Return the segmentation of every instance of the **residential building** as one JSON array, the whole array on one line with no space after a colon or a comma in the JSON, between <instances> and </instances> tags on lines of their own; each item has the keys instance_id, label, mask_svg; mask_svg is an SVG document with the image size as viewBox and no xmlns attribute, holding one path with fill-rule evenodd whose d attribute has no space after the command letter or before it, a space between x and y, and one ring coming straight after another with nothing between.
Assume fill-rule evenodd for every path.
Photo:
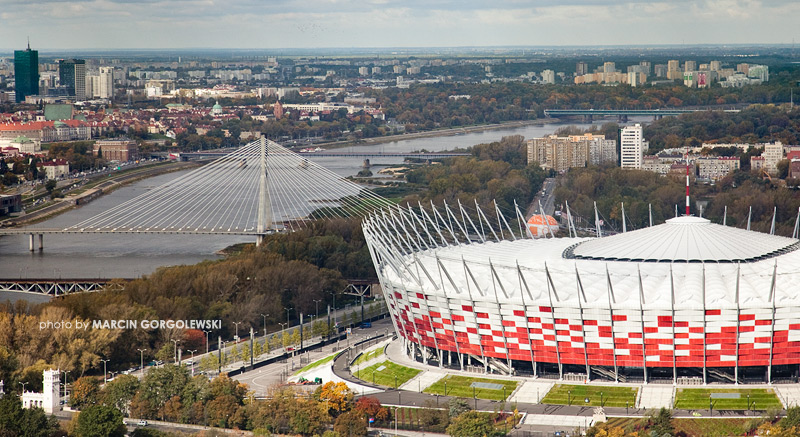
<instances>
[{"instance_id":1,"label":"residential building","mask_svg":"<svg viewBox=\"0 0 800 437\"><path fill-rule=\"evenodd\" d=\"M709 69L712 71L719 71L722 69L721 66L721 62L717 60L713 60L715 61L710 61Z\"/></svg>"},{"instance_id":2,"label":"residential building","mask_svg":"<svg viewBox=\"0 0 800 437\"><path fill-rule=\"evenodd\" d=\"M666 78L672 80L679 79L683 79L683 73L680 69L680 62L677 60L669 60L667 66L667 71Z\"/></svg>"},{"instance_id":3,"label":"residential building","mask_svg":"<svg viewBox=\"0 0 800 437\"><path fill-rule=\"evenodd\" d=\"M369 67L363 66L358 69L359 75L364 76L368 76L369 74Z\"/></svg>"},{"instance_id":4,"label":"residential building","mask_svg":"<svg viewBox=\"0 0 800 437\"><path fill-rule=\"evenodd\" d=\"M664 64L656 64L654 67L654 75L658 78L665 78L667 75L668 70L668 66Z\"/></svg>"},{"instance_id":5,"label":"residential building","mask_svg":"<svg viewBox=\"0 0 800 437\"><path fill-rule=\"evenodd\" d=\"M0 216L8 215L14 213L18 213L22 211L22 203L21 194L5 195L0 194ZM0 396L4 395L3 394L2 387L2 381L0 381Z\"/></svg>"},{"instance_id":6,"label":"residential building","mask_svg":"<svg viewBox=\"0 0 800 437\"><path fill-rule=\"evenodd\" d=\"M668 175L675 164L681 164L679 163L685 159L682 155L672 155L668 154L664 155L661 154L657 155L650 155L642 157L642 170L653 172L664 176Z\"/></svg>"},{"instance_id":7,"label":"residential building","mask_svg":"<svg viewBox=\"0 0 800 437\"><path fill-rule=\"evenodd\" d=\"M795 159L790 162L789 174L788 177L791 178L800 179L800 159Z\"/></svg>"},{"instance_id":8,"label":"residential building","mask_svg":"<svg viewBox=\"0 0 800 437\"><path fill-rule=\"evenodd\" d=\"M616 72L615 63L613 62L604 62L603 69L603 73L612 73Z\"/></svg>"},{"instance_id":9,"label":"residential building","mask_svg":"<svg viewBox=\"0 0 800 437\"><path fill-rule=\"evenodd\" d=\"M751 171L760 171L760 170L765 168L765 158L762 156L752 156L750 160L750 163Z\"/></svg>"},{"instance_id":10,"label":"residential building","mask_svg":"<svg viewBox=\"0 0 800 437\"><path fill-rule=\"evenodd\" d=\"M541 72L542 80L543 83L548 84L554 84L555 82L555 72L552 70L548 69Z\"/></svg>"},{"instance_id":11,"label":"residential building","mask_svg":"<svg viewBox=\"0 0 800 437\"><path fill-rule=\"evenodd\" d=\"M644 152L647 148L646 142L643 137L643 127L638 123L632 126L626 126L620 132L620 166L623 168L640 169L642 168Z\"/></svg>"},{"instance_id":12,"label":"residential building","mask_svg":"<svg viewBox=\"0 0 800 437\"><path fill-rule=\"evenodd\" d=\"M26 96L39 94L39 73L38 50L31 50L29 43L27 49L14 51L15 92L15 100L17 103L25 101Z\"/></svg>"},{"instance_id":13,"label":"residential building","mask_svg":"<svg viewBox=\"0 0 800 437\"><path fill-rule=\"evenodd\" d=\"M138 146L135 141L125 138L120 138L118 139L100 140L96 142L93 147L93 151L94 155L102 155L102 158L111 161L121 161L123 162L138 159Z\"/></svg>"},{"instance_id":14,"label":"residential building","mask_svg":"<svg viewBox=\"0 0 800 437\"><path fill-rule=\"evenodd\" d=\"M764 150L761 155L764 159L764 167L769 174L774 176L778 174L777 164L784 158L783 151L783 144L779 141L777 142L764 144Z\"/></svg>"},{"instance_id":15,"label":"residential building","mask_svg":"<svg viewBox=\"0 0 800 437\"><path fill-rule=\"evenodd\" d=\"M767 82L769 79L769 67L765 65L750 65L746 74L748 78L761 80L759 81L763 82Z\"/></svg>"},{"instance_id":16,"label":"residential building","mask_svg":"<svg viewBox=\"0 0 800 437\"><path fill-rule=\"evenodd\" d=\"M60 159L51 161L37 164L44 171L47 179L56 179L64 177L69 175L69 164L66 160Z\"/></svg>"},{"instance_id":17,"label":"residential building","mask_svg":"<svg viewBox=\"0 0 800 437\"><path fill-rule=\"evenodd\" d=\"M70 59L66 60L59 60L59 76L61 85L67 86L68 96L74 96L77 101L81 101L86 99L86 71L85 60L77 59Z\"/></svg>"},{"instance_id":18,"label":"residential building","mask_svg":"<svg viewBox=\"0 0 800 437\"><path fill-rule=\"evenodd\" d=\"M102 99L109 99L113 98L114 92L114 69L111 67L100 67L99 72L99 85L98 89L97 96Z\"/></svg>"},{"instance_id":19,"label":"residential building","mask_svg":"<svg viewBox=\"0 0 800 437\"><path fill-rule=\"evenodd\" d=\"M685 60L683 72L692 72L697 70L697 65L696 61L686 61Z\"/></svg>"},{"instance_id":20,"label":"residential building","mask_svg":"<svg viewBox=\"0 0 800 437\"><path fill-rule=\"evenodd\" d=\"M696 160L699 172L697 177L707 180L716 181L726 176L731 172L740 168L740 159L737 157L701 157Z\"/></svg>"},{"instance_id":21,"label":"residential building","mask_svg":"<svg viewBox=\"0 0 800 437\"><path fill-rule=\"evenodd\" d=\"M564 172L573 167L584 167L588 164L597 165L608 162L616 162L616 140L606 140L603 135L584 134L565 137L560 137L553 135L541 138L534 138L527 141L528 163L538 162L542 168L548 168L560 172Z\"/></svg>"},{"instance_id":22,"label":"residential building","mask_svg":"<svg viewBox=\"0 0 800 437\"><path fill-rule=\"evenodd\" d=\"M652 62L646 61L641 61L639 64L640 68L640 72L644 73L646 77L647 76L650 76L652 70L651 63Z\"/></svg>"},{"instance_id":23,"label":"residential building","mask_svg":"<svg viewBox=\"0 0 800 437\"><path fill-rule=\"evenodd\" d=\"M578 62L576 65L576 71L575 75L577 76L581 76L589 73L588 64L585 62Z\"/></svg>"}]
</instances>

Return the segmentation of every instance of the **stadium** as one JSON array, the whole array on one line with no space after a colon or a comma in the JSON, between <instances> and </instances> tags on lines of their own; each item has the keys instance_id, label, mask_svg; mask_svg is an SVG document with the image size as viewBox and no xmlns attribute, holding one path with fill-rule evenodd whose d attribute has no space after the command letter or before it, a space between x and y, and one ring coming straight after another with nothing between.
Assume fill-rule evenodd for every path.
<instances>
[{"instance_id":1,"label":"stadium","mask_svg":"<svg viewBox=\"0 0 800 437\"><path fill-rule=\"evenodd\" d=\"M468 211L460 204L456 207L398 207L377 212L365 219L363 229L398 336L410 358L432 365L481 372L522 375L580 381L602 379L623 382L702 384L709 382L740 383L797 382L800 362L800 240L721 225L696 216L675 217L657 225L598 238L579 237L571 225L568 237L534 238L518 208L514 217L502 215L497 205L487 214L476 206Z\"/></svg>"}]
</instances>

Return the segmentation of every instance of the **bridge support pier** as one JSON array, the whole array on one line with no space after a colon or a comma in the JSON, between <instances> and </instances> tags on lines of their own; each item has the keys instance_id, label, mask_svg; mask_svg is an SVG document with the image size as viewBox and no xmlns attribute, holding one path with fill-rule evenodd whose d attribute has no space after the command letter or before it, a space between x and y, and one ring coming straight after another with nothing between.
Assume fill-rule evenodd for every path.
<instances>
[{"instance_id":1,"label":"bridge support pier","mask_svg":"<svg viewBox=\"0 0 800 437\"><path fill-rule=\"evenodd\" d=\"M262 245L264 241L265 237L265 235L257 235L256 245L257 247Z\"/></svg>"},{"instance_id":2,"label":"bridge support pier","mask_svg":"<svg viewBox=\"0 0 800 437\"><path fill-rule=\"evenodd\" d=\"M29 235L29 250L32 252L36 251L35 250L35 242L34 235L36 235L32 233L30 234ZM43 234L38 234L38 247L39 251L43 251Z\"/></svg>"},{"instance_id":3,"label":"bridge support pier","mask_svg":"<svg viewBox=\"0 0 800 437\"><path fill-rule=\"evenodd\" d=\"M34 248L34 234L29 234L29 249L32 253L35 249Z\"/></svg>"},{"instance_id":4,"label":"bridge support pier","mask_svg":"<svg viewBox=\"0 0 800 437\"><path fill-rule=\"evenodd\" d=\"M43 245L43 234L38 234L39 250L42 251L44 246Z\"/></svg>"}]
</instances>

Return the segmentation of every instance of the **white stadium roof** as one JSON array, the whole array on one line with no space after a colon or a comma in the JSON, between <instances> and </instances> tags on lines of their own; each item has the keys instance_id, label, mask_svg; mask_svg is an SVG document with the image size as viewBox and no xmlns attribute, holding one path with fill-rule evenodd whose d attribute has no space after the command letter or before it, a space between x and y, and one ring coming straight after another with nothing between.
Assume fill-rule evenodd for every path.
<instances>
[{"instance_id":1,"label":"white stadium roof","mask_svg":"<svg viewBox=\"0 0 800 437\"><path fill-rule=\"evenodd\" d=\"M713 224L702 218L682 217L661 225L602 238L564 238L503 240L433 247L393 257L395 262L384 265L382 274L390 281L404 284L407 289L455 299L563 307L605 308L656 309L744 308L800 305L800 254L798 240Z\"/></svg>"}]
</instances>

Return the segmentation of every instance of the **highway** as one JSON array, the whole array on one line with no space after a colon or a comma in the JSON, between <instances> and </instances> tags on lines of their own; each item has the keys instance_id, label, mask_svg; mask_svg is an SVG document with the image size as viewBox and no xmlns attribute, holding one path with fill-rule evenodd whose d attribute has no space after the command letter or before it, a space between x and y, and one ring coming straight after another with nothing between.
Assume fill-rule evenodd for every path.
<instances>
[{"instance_id":1,"label":"highway","mask_svg":"<svg viewBox=\"0 0 800 437\"><path fill-rule=\"evenodd\" d=\"M527 218L530 218L532 215L541 213L539 206L540 201L546 215L553 215L555 211L555 201L554 190L556 186L556 178L546 178L542 185L542 189L535 197L527 209Z\"/></svg>"}]
</instances>

